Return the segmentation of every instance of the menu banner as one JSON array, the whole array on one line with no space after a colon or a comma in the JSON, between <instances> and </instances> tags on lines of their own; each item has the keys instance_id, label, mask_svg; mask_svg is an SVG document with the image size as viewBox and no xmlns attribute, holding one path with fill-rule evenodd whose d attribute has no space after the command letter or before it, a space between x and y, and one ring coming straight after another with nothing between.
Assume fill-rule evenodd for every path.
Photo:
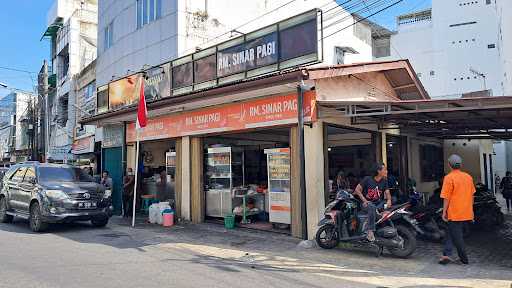
<instances>
[{"instance_id":1,"label":"menu banner","mask_svg":"<svg viewBox=\"0 0 512 288\"><path fill-rule=\"evenodd\" d=\"M148 120L148 124L143 130L139 132L139 141L171 138L192 135L196 135L232 131L297 123L297 112L298 106L296 94L285 95L268 97L245 102L234 103L218 107L208 108L160 117ZM311 91L304 94L304 113L306 121L314 121L315 92ZM126 142L135 142L136 138L135 123L130 123L127 128Z\"/></svg>"}]
</instances>

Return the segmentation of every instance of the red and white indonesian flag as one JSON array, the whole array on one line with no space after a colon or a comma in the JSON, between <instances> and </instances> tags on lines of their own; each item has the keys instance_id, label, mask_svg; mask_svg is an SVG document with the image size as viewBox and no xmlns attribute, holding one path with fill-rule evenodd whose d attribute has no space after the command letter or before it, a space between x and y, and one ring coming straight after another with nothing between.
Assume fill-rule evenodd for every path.
<instances>
[{"instance_id":1,"label":"red and white indonesian flag","mask_svg":"<svg viewBox=\"0 0 512 288\"><path fill-rule=\"evenodd\" d=\"M138 105L137 114L136 128L139 129L146 127L147 123L147 112L146 101L144 91L144 76L140 76L140 88Z\"/></svg>"}]
</instances>

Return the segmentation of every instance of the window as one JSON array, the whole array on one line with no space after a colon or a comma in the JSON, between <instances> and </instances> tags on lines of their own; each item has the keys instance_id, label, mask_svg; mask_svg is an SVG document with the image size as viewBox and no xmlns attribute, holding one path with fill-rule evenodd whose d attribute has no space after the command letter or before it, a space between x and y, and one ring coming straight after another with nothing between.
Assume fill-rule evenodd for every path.
<instances>
[{"instance_id":1,"label":"window","mask_svg":"<svg viewBox=\"0 0 512 288\"><path fill-rule=\"evenodd\" d=\"M486 4L489 5L491 4L491 0L486 0Z\"/></svg>"},{"instance_id":2,"label":"window","mask_svg":"<svg viewBox=\"0 0 512 288\"><path fill-rule=\"evenodd\" d=\"M496 45L494 44L489 44L488 47L488 49L492 49L496 48Z\"/></svg>"},{"instance_id":3,"label":"window","mask_svg":"<svg viewBox=\"0 0 512 288\"><path fill-rule=\"evenodd\" d=\"M33 167L29 167L31 168L28 168L24 177L23 182L28 183L35 183L36 178L35 169Z\"/></svg>"},{"instance_id":4,"label":"window","mask_svg":"<svg viewBox=\"0 0 512 288\"><path fill-rule=\"evenodd\" d=\"M21 182L23 179L25 173L27 169L26 167L21 167L15 172L11 179L12 181Z\"/></svg>"},{"instance_id":5,"label":"window","mask_svg":"<svg viewBox=\"0 0 512 288\"><path fill-rule=\"evenodd\" d=\"M162 0L136 0L136 20L138 29L147 24L155 21L161 18L162 14Z\"/></svg>"},{"instance_id":6,"label":"window","mask_svg":"<svg viewBox=\"0 0 512 288\"><path fill-rule=\"evenodd\" d=\"M104 46L106 51L108 48L112 47L113 43L113 32L114 28L113 26L114 22L113 21L105 27L104 34Z\"/></svg>"},{"instance_id":7,"label":"window","mask_svg":"<svg viewBox=\"0 0 512 288\"><path fill-rule=\"evenodd\" d=\"M97 96L97 105L96 110L97 108L97 113L102 113L107 111L108 109L108 85L103 85L105 86L98 87Z\"/></svg>"},{"instance_id":8,"label":"window","mask_svg":"<svg viewBox=\"0 0 512 288\"><path fill-rule=\"evenodd\" d=\"M444 168L443 151L442 147L433 145L420 145L420 154L421 180L423 182L429 182L438 181L443 176L444 172Z\"/></svg>"},{"instance_id":9,"label":"window","mask_svg":"<svg viewBox=\"0 0 512 288\"><path fill-rule=\"evenodd\" d=\"M449 27L453 27L462 26L475 24L478 22L474 21L470 21L472 22L468 22L453 24L449 25Z\"/></svg>"},{"instance_id":10,"label":"window","mask_svg":"<svg viewBox=\"0 0 512 288\"><path fill-rule=\"evenodd\" d=\"M417 72L417 77L422 77L422 73L420 71L418 74Z\"/></svg>"},{"instance_id":11,"label":"window","mask_svg":"<svg viewBox=\"0 0 512 288\"><path fill-rule=\"evenodd\" d=\"M94 182L94 180L91 176L87 175L84 171L78 168L51 167L39 167L39 173L40 181L43 182Z\"/></svg>"},{"instance_id":12,"label":"window","mask_svg":"<svg viewBox=\"0 0 512 288\"><path fill-rule=\"evenodd\" d=\"M429 72L430 76L434 76L435 74L435 70L434 72L433 70Z\"/></svg>"}]
</instances>

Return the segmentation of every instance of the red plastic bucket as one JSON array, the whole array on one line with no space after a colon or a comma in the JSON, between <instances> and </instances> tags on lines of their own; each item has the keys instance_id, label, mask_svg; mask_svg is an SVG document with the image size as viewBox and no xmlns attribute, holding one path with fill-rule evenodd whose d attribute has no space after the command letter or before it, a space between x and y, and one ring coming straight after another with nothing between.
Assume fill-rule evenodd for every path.
<instances>
[{"instance_id":1,"label":"red plastic bucket","mask_svg":"<svg viewBox=\"0 0 512 288\"><path fill-rule=\"evenodd\" d=\"M170 227L174 225L174 213L164 213L162 214L163 220L163 226L166 227Z\"/></svg>"}]
</instances>

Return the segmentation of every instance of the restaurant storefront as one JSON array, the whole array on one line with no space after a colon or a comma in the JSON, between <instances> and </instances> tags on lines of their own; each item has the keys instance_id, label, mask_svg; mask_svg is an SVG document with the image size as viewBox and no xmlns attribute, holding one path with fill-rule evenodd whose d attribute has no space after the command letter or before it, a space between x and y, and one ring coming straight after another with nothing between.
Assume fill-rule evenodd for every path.
<instances>
[{"instance_id":1,"label":"restaurant storefront","mask_svg":"<svg viewBox=\"0 0 512 288\"><path fill-rule=\"evenodd\" d=\"M228 215L234 215L238 226L289 233L295 237L312 238L328 199L329 183L341 168L358 177L366 173L373 161L386 161L386 133L378 124L356 124L341 114L339 109L316 105L328 101L340 102L354 100L374 101L409 99L423 99L427 97L408 61L396 61L311 68L302 67L322 62L321 11L313 10L215 46L109 83L108 94L98 94L98 110L102 112L83 121L101 126L122 122L125 128L122 159L128 167L134 167L136 157L140 157L138 171L142 176L145 166L147 175L154 175L165 170L175 187L174 203L179 217L197 223L205 221L220 221ZM150 93L147 87L151 85L158 94L149 98L147 105L149 117L148 125L137 134L134 123L140 83L146 83L144 93ZM135 155L134 143L140 139L141 148L139 155ZM305 125L298 125L303 118ZM303 172L301 162L306 166Z\"/></svg>"},{"instance_id":2,"label":"restaurant storefront","mask_svg":"<svg viewBox=\"0 0 512 288\"><path fill-rule=\"evenodd\" d=\"M176 207L182 217L196 222L221 220L227 215L234 214L243 227L290 233L302 224L296 222L300 217L292 217L294 210L297 214L301 209L293 203L298 203L298 185L294 163L297 159L294 146L296 142L297 100L296 94L263 97L251 100L184 112L150 119L147 127L137 135L141 143L141 156L144 163L153 162L163 171L164 159L173 164L173 176L176 193L175 199ZM129 167L135 163L135 149L131 148L137 137L134 123L129 123L127 127L126 142L128 146L127 153ZM306 93L305 118L310 123L314 102L314 93ZM149 189L143 189L143 193L150 193Z\"/></svg>"},{"instance_id":3,"label":"restaurant storefront","mask_svg":"<svg viewBox=\"0 0 512 288\"><path fill-rule=\"evenodd\" d=\"M368 86L354 84L352 76L323 76L335 81L334 89L326 90L322 78L312 79L316 70L308 69L267 77L249 82L214 89L208 95L193 99L176 104L164 104L165 100L148 104L150 116L148 124L138 135L141 145L140 162L150 165L154 175L164 170L173 172L175 193L174 200L178 217L197 223L208 221L220 221L228 214L234 213L238 226L284 232L297 237L305 237L305 228L310 239L316 231L316 224L321 217L337 174L341 170L355 182L368 172L375 161L398 161L398 156L389 156L388 149L392 155L399 132L383 128L374 123L355 123L340 113L339 102L348 101L357 97L367 98ZM386 63L353 65L334 68L328 73L335 75L342 70L352 75L382 77L380 89L392 89L389 80L384 80L386 71L403 71L397 79L412 81L415 77L407 61L395 61ZM306 191L305 198L300 194L300 155L298 118L297 79L303 78L315 91L306 92L303 109L305 117L304 134L305 183ZM126 123L126 159L128 167L134 167L137 135L133 121L135 115L133 111L114 115L99 121ZM325 99L334 99L337 108L333 109ZM389 99L386 95L375 94L376 100ZM348 93L340 94L342 86ZM144 172L143 166L138 169L140 173ZM417 98L422 97L415 89ZM398 93L397 98L403 97Z\"/></svg>"}]
</instances>

